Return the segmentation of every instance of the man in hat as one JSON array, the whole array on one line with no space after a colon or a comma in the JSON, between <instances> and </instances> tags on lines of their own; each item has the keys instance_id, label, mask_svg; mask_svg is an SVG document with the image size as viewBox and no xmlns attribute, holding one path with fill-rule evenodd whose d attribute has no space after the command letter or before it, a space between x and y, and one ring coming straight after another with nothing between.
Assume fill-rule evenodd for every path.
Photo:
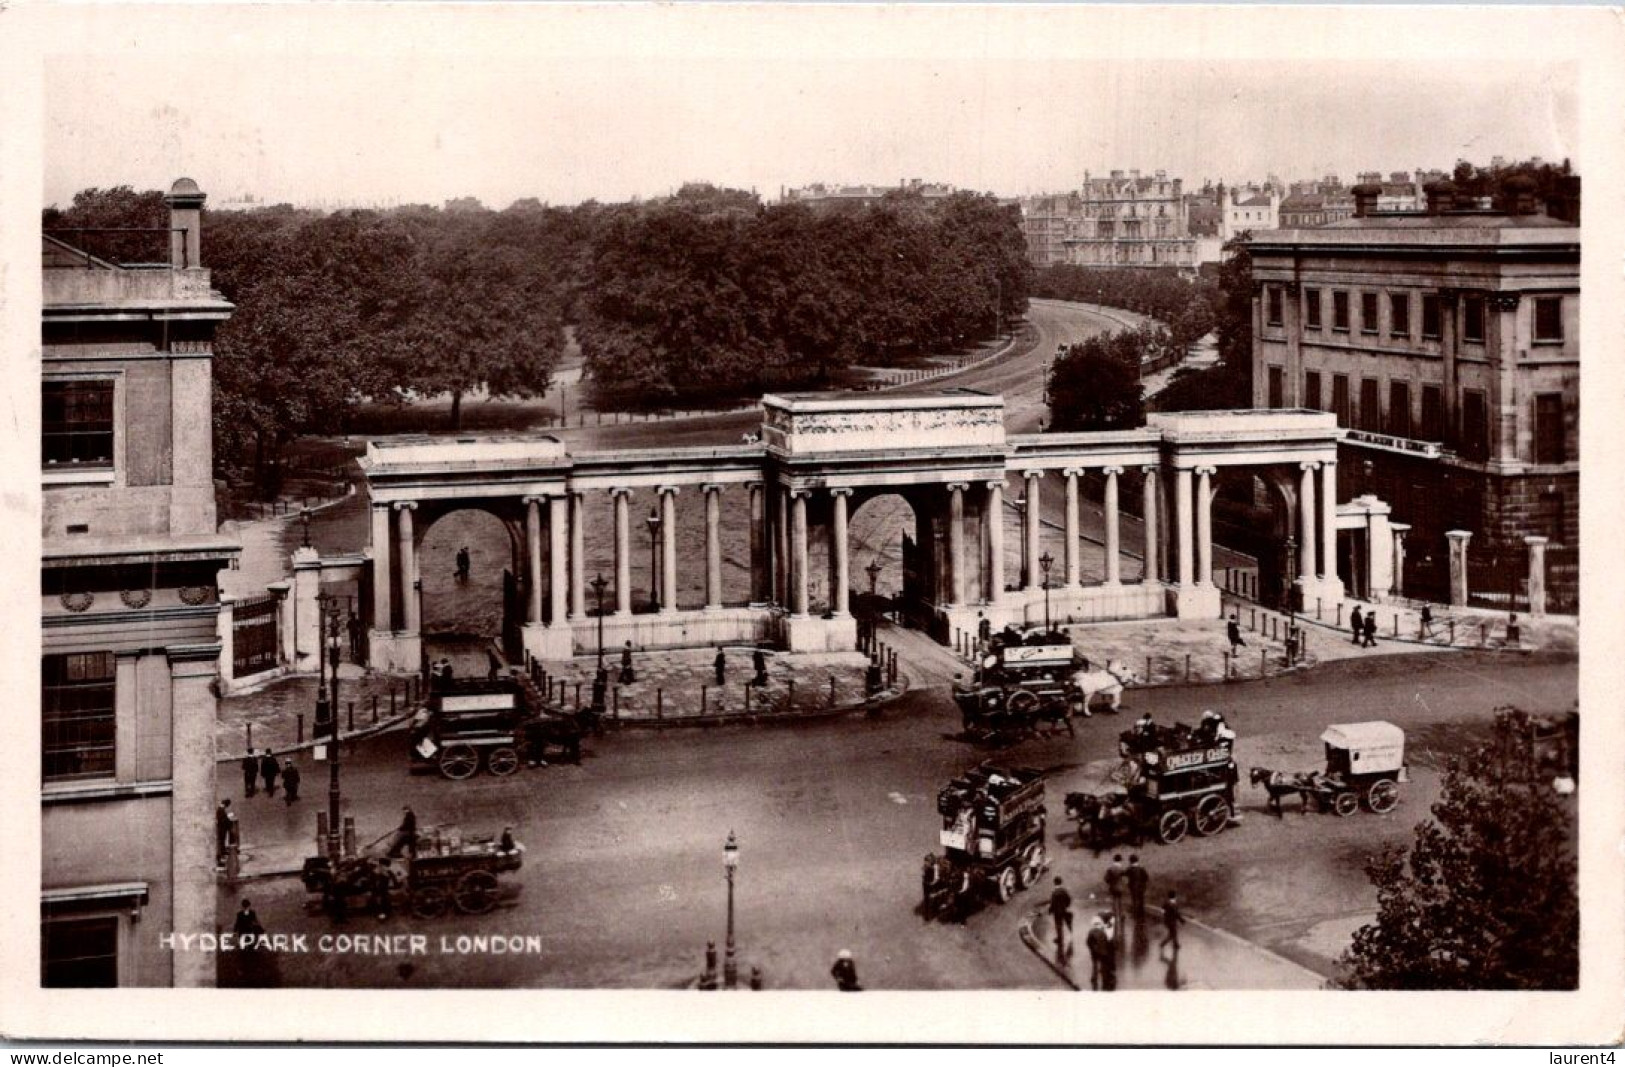
<instances>
[{"instance_id":1,"label":"man in hat","mask_svg":"<svg viewBox=\"0 0 1625 1067\"><path fill-rule=\"evenodd\" d=\"M291 805L299 799L298 794L301 778L301 773L290 758L285 758L282 771L285 803Z\"/></svg>"},{"instance_id":2,"label":"man in hat","mask_svg":"<svg viewBox=\"0 0 1625 1067\"><path fill-rule=\"evenodd\" d=\"M1246 643L1242 637L1239 624L1239 613L1233 613L1227 621L1227 634L1233 655L1241 647L1246 647Z\"/></svg>"},{"instance_id":3,"label":"man in hat","mask_svg":"<svg viewBox=\"0 0 1625 1067\"><path fill-rule=\"evenodd\" d=\"M260 772L263 782L264 792L269 796L274 795L279 770L279 766L270 749L266 748L262 753L260 760Z\"/></svg>"},{"instance_id":4,"label":"man in hat","mask_svg":"<svg viewBox=\"0 0 1625 1067\"><path fill-rule=\"evenodd\" d=\"M726 659L724 649L718 646L714 660L714 669L715 685L720 688L725 685Z\"/></svg>"},{"instance_id":5,"label":"man in hat","mask_svg":"<svg viewBox=\"0 0 1625 1067\"><path fill-rule=\"evenodd\" d=\"M1131 854L1129 858L1125 878L1131 897L1133 912L1137 920L1143 919L1145 912L1145 900L1149 878L1148 871L1140 863L1137 854Z\"/></svg>"},{"instance_id":6,"label":"man in hat","mask_svg":"<svg viewBox=\"0 0 1625 1067\"><path fill-rule=\"evenodd\" d=\"M402 806L403 818L392 840L387 854L392 858L404 851L414 856L417 838L417 823L415 814L410 806Z\"/></svg>"},{"instance_id":7,"label":"man in hat","mask_svg":"<svg viewBox=\"0 0 1625 1067\"><path fill-rule=\"evenodd\" d=\"M625 685L633 684L635 677L633 666L633 654L632 643L629 639L624 645L621 654L620 684Z\"/></svg>"},{"instance_id":8,"label":"man in hat","mask_svg":"<svg viewBox=\"0 0 1625 1067\"><path fill-rule=\"evenodd\" d=\"M835 979L838 991L849 992L861 991L857 975L854 958L850 950L843 949L838 952L837 958L831 969L831 975Z\"/></svg>"},{"instance_id":9,"label":"man in hat","mask_svg":"<svg viewBox=\"0 0 1625 1067\"><path fill-rule=\"evenodd\" d=\"M1361 645L1364 632L1364 621L1363 614L1357 604L1351 612L1350 623L1354 644Z\"/></svg>"},{"instance_id":10,"label":"man in hat","mask_svg":"<svg viewBox=\"0 0 1625 1067\"><path fill-rule=\"evenodd\" d=\"M1057 958L1063 962L1072 955L1072 900L1060 876L1054 878L1054 885L1049 904L1049 910L1055 930Z\"/></svg>"},{"instance_id":11,"label":"man in hat","mask_svg":"<svg viewBox=\"0 0 1625 1067\"><path fill-rule=\"evenodd\" d=\"M250 797L255 796L257 792L257 780L259 769L259 759L251 748L243 758L240 765L242 773L245 796Z\"/></svg>"}]
</instances>

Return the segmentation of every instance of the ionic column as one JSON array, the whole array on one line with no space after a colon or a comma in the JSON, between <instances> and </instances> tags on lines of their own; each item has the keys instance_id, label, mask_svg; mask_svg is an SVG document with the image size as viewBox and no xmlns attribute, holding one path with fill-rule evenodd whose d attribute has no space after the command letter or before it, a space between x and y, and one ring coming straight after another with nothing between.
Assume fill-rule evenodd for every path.
<instances>
[{"instance_id":1,"label":"ionic column","mask_svg":"<svg viewBox=\"0 0 1625 1067\"><path fill-rule=\"evenodd\" d=\"M1005 483L1001 480L991 480L986 483L987 496L985 505L986 545L988 554L987 583L987 599L992 605L1001 602L1004 594L1004 545L1003 541L1004 521L1002 496Z\"/></svg>"},{"instance_id":2,"label":"ionic column","mask_svg":"<svg viewBox=\"0 0 1625 1067\"><path fill-rule=\"evenodd\" d=\"M1318 515L1315 504L1315 472L1318 467L1317 463L1301 463L1300 468L1301 472L1299 510L1300 514L1300 532L1299 575L1305 582L1315 577L1317 567L1316 531Z\"/></svg>"},{"instance_id":3,"label":"ionic column","mask_svg":"<svg viewBox=\"0 0 1625 1067\"><path fill-rule=\"evenodd\" d=\"M1392 582L1389 593L1397 598L1403 596L1403 579L1405 559L1405 536L1411 528L1410 524L1390 523L1390 531L1392 535Z\"/></svg>"},{"instance_id":4,"label":"ionic column","mask_svg":"<svg viewBox=\"0 0 1625 1067\"><path fill-rule=\"evenodd\" d=\"M767 580L768 568L765 556L765 513L762 482L748 483L749 496L750 550L750 600L752 604L762 604L770 599Z\"/></svg>"},{"instance_id":5,"label":"ionic column","mask_svg":"<svg viewBox=\"0 0 1625 1067\"><path fill-rule=\"evenodd\" d=\"M1336 462L1326 461L1321 464L1321 487L1320 502L1322 523L1320 546L1321 558L1320 575L1327 579L1335 579L1337 575L1336 550L1337 541L1336 530Z\"/></svg>"},{"instance_id":6,"label":"ionic column","mask_svg":"<svg viewBox=\"0 0 1625 1067\"><path fill-rule=\"evenodd\" d=\"M1066 585L1071 588L1080 584L1081 576L1078 541L1080 532L1078 482L1079 468L1066 468L1063 472L1065 476L1065 543L1063 555Z\"/></svg>"},{"instance_id":7,"label":"ionic column","mask_svg":"<svg viewBox=\"0 0 1625 1067\"><path fill-rule=\"evenodd\" d=\"M676 572L676 522L675 499L679 489L675 486L661 486L658 490L660 501L662 543L661 548L662 577L661 613L672 613L678 610Z\"/></svg>"},{"instance_id":8,"label":"ionic column","mask_svg":"<svg viewBox=\"0 0 1625 1067\"><path fill-rule=\"evenodd\" d=\"M776 603L781 606L787 605L793 597L791 572L793 563L791 552L790 490L781 486L776 491L776 517L774 534L775 550L775 560L773 577Z\"/></svg>"},{"instance_id":9,"label":"ionic column","mask_svg":"<svg viewBox=\"0 0 1625 1067\"><path fill-rule=\"evenodd\" d=\"M1147 466L1141 469L1144 476L1142 511L1143 517L1144 539L1143 576L1145 581L1155 581L1158 577L1158 564L1159 542L1157 512L1160 493L1159 468L1155 466Z\"/></svg>"},{"instance_id":10,"label":"ionic column","mask_svg":"<svg viewBox=\"0 0 1625 1067\"><path fill-rule=\"evenodd\" d=\"M1452 530L1445 533L1449 546L1449 564L1450 602L1452 607L1461 607L1467 605L1469 592L1468 549L1472 531Z\"/></svg>"},{"instance_id":11,"label":"ionic column","mask_svg":"<svg viewBox=\"0 0 1625 1067\"><path fill-rule=\"evenodd\" d=\"M624 616L632 614L632 594L630 548L629 503L631 488L617 487L610 490L614 508L614 560L616 595L616 616Z\"/></svg>"},{"instance_id":12,"label":"ionic column","mask_svg":"<svg viewBox=\"0 0 1625 1067\"><path fill-rule=\"evenodd\" d=\"M949 494L948 534L949 538L949 581L950 607L962 607L965 602L965 559L963 530L964 516L964 490L968 487L966 483L950 483L947 487Z\"/></svg>"},{"instance_id":13,"label":"ionic column","mask_svg":"<svg viewBox=\"0 0 1625 1067\"><path fill-rule=\"evenodd\" d=\"M562 494L548 497L549 569L549 625L562 625L566 618L566 589L567 573L566 540L568 515L566 501Z\"/></svg>"},{"instance_id":14,"label":"ionic column","mask_svg":"<svg viewBox=\"0 0 1625 1067\"><path fill-rule=\"evenodd\" d=\"M1104 509L1106 565L1105 582L1109 585L1119 585L1121 580L1120 569L1119 491L1118 476L1123 472L1121 467L1110 466L1105 468Z\"/></svg>"},{"instance_id":15,"label":"ionic column","mask_svg":"<svg viewBox=\"0 0 1625 1067\"><path fill-rule=\"evenodd\" d=\"M372 579L373 612L372 629L383 631L393 631L392 604L392 589L396 580L392 566L390 505L372 505L371 512L371 541L373 566Z\"/></svg>"},{"instance_id":16,"label":"ionic column","mask_svg":"<svg viewBox=\"0 0 1625 1067\"><path fill-rule=\"evenodd\" d=\"M401 502L394 505L397 512L398 542L400 561L401 600L402 606L402 630L409 633L416 633L420 627L420 607L417 594L419 576L415 545L412 514L416 506L413 502Z\"/></svg>"},{"instance_id":17,"label":"ionic column","mask_svg":"<svg viewBox=\"0 0 1625 1067\"><path fill-rule=\"evenodd\" d=\"M706 559L706 609L716 609L722 607L722 588L720 534L720 497L721 485L707 484L702 487L705 499Z\"/></svg>"},{"instance_id":18,"label":"ionic column","mask_svg":"<svg viewBox=\"0 0 1625 1067\"><path fill-rule=\"evenodd\" d=\"M526 506L526 517L525 526L527 546L528 587L527 622L531 624L540 624L543 620L542 545L541 497L529 496L524 498Z\"/></svg>"},{"instance_id":19,"label":"ionic column","mask_svg":"<svg viewBox=\"0 0 1625 1067\"><path fill-rule=\"evenodd\" d=\"M1025 587L1029 590L1036 590L1040 588L1039 564L1041 527L1040 490L1042 471L1026 471L1026 481L1025 536L1023 566Z\"/></svg>"},{"instance_id":20,"label":"ionic column","mask_svg":"<svg viewBox=\"0 0 1625 1067\"><path fill-rule=\"evenodd\" d=\"M1177 583L1182 586L1193 585L1192 552L1193 535L1191 510L1192 492L1191 468L1179 468L1176 472L1175 503L1176 519L1177 569Z\"/></svg>"},{"instance_id":21,"label":"ionic column","mask_svg":"<svg viewBox=\"0 0 1625 1067\"><path fill-rule=\"evenodd\" d=\"M1197 506L1197 583L1204 585L1213 585L1212 557L1211 478L1216 472L1216 467L1207 466L1197 468L1196 502Z\"/></svg>"},{"instance_id":22,"label":"ionic column","mask_svg":"<svg viewBox=\"0 0 1625 1067\"><path fill-rule=\"evenodd\" d=\"M837 617L844 617L850 614L849 593L848 498L853 491L848 488L835 488L830 490L832 497L831 550L832 614Z\"/></svg>"},{"instance_id":23,"label":"ionic column","mask_svg":"<svg viewBox=\"0 0 1625 1067\"><path fill-rule=\"evenodd\" d=\"M790 577L792 615L806 616L808 612L808 562L806 490L789 490L791 521L790 525L791 557Z\"/></svg>"},{"instance_id":24,"label":"ionic column","mask_svg":"<svg viewBox=\"0 0 1625 1067\"><path fill-rule=\"evenodd\" d=\"M584 591L584 499L581 493L573 491L569 493L569 613L571 618L582 618L586 615Z\"/></svg>"}]
</instances>

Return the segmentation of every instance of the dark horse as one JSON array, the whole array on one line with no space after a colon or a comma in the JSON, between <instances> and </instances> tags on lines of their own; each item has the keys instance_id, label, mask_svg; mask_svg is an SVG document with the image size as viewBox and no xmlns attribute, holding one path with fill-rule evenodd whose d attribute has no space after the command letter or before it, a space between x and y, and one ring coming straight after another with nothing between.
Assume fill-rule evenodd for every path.
<instances>
[{"instance_id":1,"label":"dark horse","mask_svg":"<svg viewBox=\"0 0 1625 1067\"><path fill-rule=\"evenodd\" d=\"M1125 793L1115 792L1102 796L1088 793L1074 792L1065 794L1065 807L1069 817L1077 822L1080 845L1085 839L1085 830L1097 857L1105 846L1127 836L1137 848L1144 840L1144 824L1132 801Z\"/></svg>"},{"instance_id":2,"label":"dark horse","mask_svg":"<svg viewBox=\"0 0 1625 1067\"><path fill-rule=\"evenodd\" d=\"M1308 774L1276 771L1261 767L1255 767L1250 770L1250 781L1255 786L1263 785L1268 794L1268 804L1276 813L1278 817L1284 817L1281 800L1285 797L1295 794L1300 798L1300 814L1306 810L1313 787Z\"/></svg>"}]
</instances>

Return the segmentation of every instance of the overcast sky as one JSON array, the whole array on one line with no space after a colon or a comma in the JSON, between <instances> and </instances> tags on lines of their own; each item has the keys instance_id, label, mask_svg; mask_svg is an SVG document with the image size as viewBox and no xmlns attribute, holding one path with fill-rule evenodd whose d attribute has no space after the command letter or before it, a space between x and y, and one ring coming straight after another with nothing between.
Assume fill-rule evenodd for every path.
<instances>
[{"instance_id":1,"label":"overcast sky","mask_svg":"<svg viewBox=\"0 0 1625 1067\"><path fill-rule=\"evenodd\" d=\"M892 183L913 176L1007 195L1075 188L1087 171L1164 169L1195 187L1205 178L1297 177L1452 165L1457 158L1571 158L1579 168L1574 70L1555 63L1131 60L1052 55L1018 59L969 55L868 58L776 46L772 54L699 58L622 54L552 57L435 50L432 42L401 55L234 51L183 56L127 52L111 63L64 56L45 63L45 199L60 203L87 186L164 187L179 174L194 177L217 204L249 195L266 202L341 204L428 202L469 194L496 208L528 195L556 203L660 195L690 179L751 188L772 199L781 188L815 181Z\"/></svg>"}]
</instances>

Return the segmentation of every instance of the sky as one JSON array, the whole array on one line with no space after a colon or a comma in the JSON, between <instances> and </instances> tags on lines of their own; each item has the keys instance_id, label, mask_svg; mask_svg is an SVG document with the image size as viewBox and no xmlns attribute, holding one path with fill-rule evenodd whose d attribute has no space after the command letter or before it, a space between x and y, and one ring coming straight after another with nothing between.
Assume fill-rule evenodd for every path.
<instances>
[{"instance_id":1,"label":"sky","mask_svg":"<svg viewBox=\"0 0 1625 1067\"><path fill-rule=\"evenodd\" d=\"M195 178L216 204L244 198L325 206L438 202L471 195L496 208L524 196L558 204L662 195L689 180L753 189L773 200L781 188L818 181L889 184L912 177L1007 195L1075 189L1087 172L1162 169L1188 183L1321 175L1452 166L1458 158L1578 158L1577 80L1572 65L1537 61L1315 59L1295 61L1112 58L1038 49L1030 57L953 48L892 56L792 45L688 55L628 44L539 56L509 49L436 48L433 41L371 54L340 49L244 48L174 54L130 50L110 64L72 55L48 57L44 70L44 192L47 203L65 203L78 188L124 184L158 189L182 174Z\"/></svg>"}]
</instances>

